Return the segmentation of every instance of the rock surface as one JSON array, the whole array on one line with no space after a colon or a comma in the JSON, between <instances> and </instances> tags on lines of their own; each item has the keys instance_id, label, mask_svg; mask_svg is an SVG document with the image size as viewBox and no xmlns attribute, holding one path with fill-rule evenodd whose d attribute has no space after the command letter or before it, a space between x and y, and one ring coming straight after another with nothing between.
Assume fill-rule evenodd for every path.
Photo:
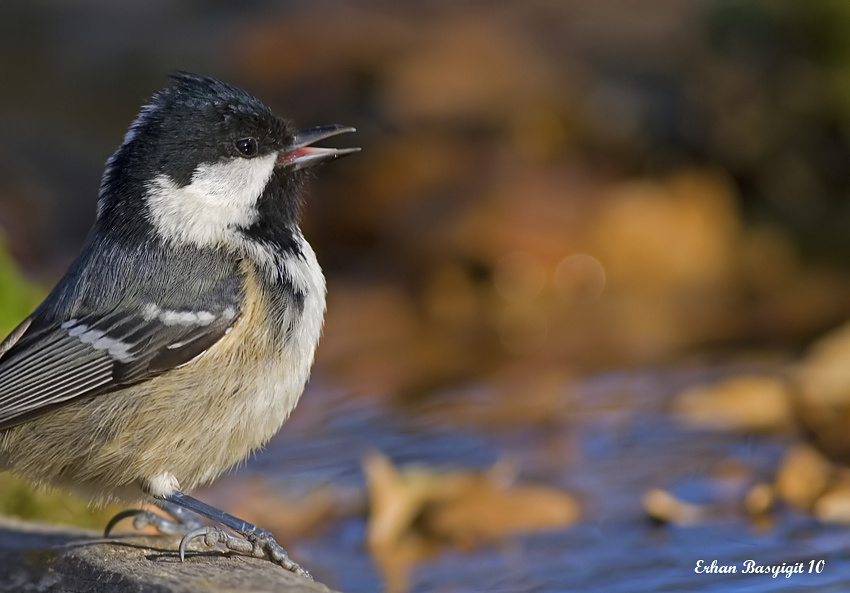
<instances>
[{"instance_id":1,"label":"rock surface","mask_svg":"<svg viewBox=\"0 0 850 593\"><path fill-rule=\"evenodd\" d=\"M177 540L172 536L118 536L105 539L93 532L44 525L0 517L0 593L71 593L130 592L139 593L238 592L334 593L324 585L307 581L268 562L217 550L193 551L188 554L185 562L181 562L177 554Z\"/></svg>"}]
</instances>

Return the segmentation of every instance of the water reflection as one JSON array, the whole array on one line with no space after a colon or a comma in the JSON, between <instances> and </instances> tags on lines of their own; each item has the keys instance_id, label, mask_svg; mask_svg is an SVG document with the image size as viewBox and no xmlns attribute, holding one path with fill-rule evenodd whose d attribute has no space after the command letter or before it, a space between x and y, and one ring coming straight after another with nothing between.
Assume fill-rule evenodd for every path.
<instances>
[{"instance_id":1,"label":"water reflection","mask_svg":"<svg viewBox=\"0 0 850 593\"><path fill-rule=\"evenodd\" d=\"M373 591L559 591L591 589L604 592L689 590L696 591L773 591L777 581L752 575L745 580L694 574L696 559L716 560L722 564L740 564L754 554L763 563L825 558L834 567L847 556L840 528L825 526L782 512L768 530L751 523L741 509L747 485L769 478L787 446L782 437L743 437L729 432L697 431L679 425L667 411L670 398L685 385L716 375L716 371L618 373L595 376L562 391L562 408L544 420L495 429L453 417L451 405L418 404L377 406L314 386L304 400L305 405L264 453L224 484L258 474L279 494L266 500L266 511L280 507L282 497L305 498L322 486L335 493L337 515L312 531L294 536L288 546L327 583L350 593ZM372 458L371 472L390 472L398 487L421 493L426 482L442 485L428 497L445 497L458 481L493 470L520 485L539 485L574 494L584 508L578 524L558 528L556 520L526 533L457 541L412 515L392 547L366 546L375 516L374 500L367 503L363 461L378 451L387 458ZM707 511L689 528L650 522L641 496L659 488ZM836 567L831 575L796 575L786 583L791 591L847 581ZM499 406L485 390L453 391L453 399L462 409L465 392L479 406ZM462 512L457 521L467 521L489 503L487 497L478 496L479 508ZM218 486L203 495L214 501L227 486ZM530 505L538 512L542 503L538 500ZM234 488L244 493L244 482Z\"/></svg>"}]
</instances>

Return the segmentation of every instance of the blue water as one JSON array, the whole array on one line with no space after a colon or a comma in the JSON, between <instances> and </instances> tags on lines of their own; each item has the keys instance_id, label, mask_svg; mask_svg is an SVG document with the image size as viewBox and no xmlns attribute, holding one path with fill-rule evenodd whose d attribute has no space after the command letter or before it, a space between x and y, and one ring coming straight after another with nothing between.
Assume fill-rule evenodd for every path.
<instances>
[{"instance_id":1,"label":"blue water","mask_svg":"<svg viewBox=\"0 0 850 593\"><path fill-rule=\"evenodd\" d=\"M488 591L505 593L565 591L624 592L693 592L850 591L850 528L821 525L809 518L780 508L771 527L757 530L739 509L740 497L717 479L712 469L720 462L732 460L749 469L753 480L769 480L790 441L788 437L746 435L679 428L665 411L670 394L696 376L650 372L604 375L586 380L560 417L542 426L520 426L491 430L452 425L426 404L398 407L332 397L314 387L306 395L314 408L301 419L296 416L267 449L238 473L259 474L282 489L306 492L316 484L329 483L354 490L365 487L359 461L367 451L380 450L401 467L413 463L441 469L484 469L505 455L520 461L520 480L546 483L573 492L583 503L583 520L567 529L515 537L465 552L445 545L436 556L415 566L410 575L411 593ZM324 583L349 593L382 591L385 583L365 545L366 516L354 515L343 518L298 545L299 557ZM690 528L656 523L647 518L640 503L643 493L658 486L687 500L724 507L728 511ZM804 575L742 574L746 559L760 566L804 563ZM698 561L737 568L736 574L701 574L694 571ZM811 561L824 561L821 572L808 572Z\"/></svg>"}]
</instances>

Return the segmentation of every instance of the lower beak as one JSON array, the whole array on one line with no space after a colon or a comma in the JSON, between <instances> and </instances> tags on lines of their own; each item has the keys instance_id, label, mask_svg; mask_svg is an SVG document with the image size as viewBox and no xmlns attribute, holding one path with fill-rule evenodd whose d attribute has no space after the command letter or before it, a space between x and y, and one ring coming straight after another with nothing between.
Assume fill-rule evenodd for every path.
<instances>
[{"instance_id":1,"label":"lower beak","mask_svg":"<svg viewBox=\"0 0 850 593\"><path fill-rule=\"evenodd\" d=\"M312 144L321 140L344 133L354 132L356 128L340 125L327 125L297 131L293 145L281 152L278 158L278 164L296 170L360 151L360 147L339 149L311 147Z\"/></svg>"}]
</instances>

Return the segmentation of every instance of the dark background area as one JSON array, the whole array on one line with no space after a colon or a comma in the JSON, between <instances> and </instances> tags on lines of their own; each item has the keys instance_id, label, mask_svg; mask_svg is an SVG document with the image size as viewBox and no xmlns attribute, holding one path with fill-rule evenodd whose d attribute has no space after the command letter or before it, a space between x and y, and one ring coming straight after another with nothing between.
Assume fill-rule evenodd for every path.
<instances>
[{"instance_id":1,"label":"dark background area","mask_svg":"<svg viewBox=\"0 0 850 593\"><path fill-rule=\"evenodd\" d=\"M489 563L512 556L525 576L501 584L504 590L557 590L608 583L598 590L635 590L627 571L606 575L616 537L651 591L667 586L728 587L729 581L691 582L692 557L677 567L674 558L752 536L751 525L732 522L731 532L676 531L661 538L644 523L613 524L657 514L639 500L644 491L690 479L683 491L695 502L727 487L729 458L750 471L733 498L758 482L773 482L787 445L807 443L834 464L846 457L850 386L838 381L827 404L811 388L820 337L845 322L850 312L850 166L850 3L778 0L430 1L137 2L3 0L0 10L0 225L10 259L0 259L0 326L9 331L72 261L92 222L102 166L145 101L178 69L213 75L245 88L302 127L338 122L358 127L344 144L360 145L362 153L319 169L309 186L303 227L328 276L329 310L312 381L291 425L257 460L228 480L235 484L250 474L281 490L327 480L365 497L360 461L365 450L380 449L396 463L481 470L505 456L520 460L517 476L578 493L588 504L581 527L525 543L520 553L503 547L469 550L436 528L417 535L447 553L419 547L403 561L374 554L382 579L337 576L363 571L366 510L333 497L336 519L290 533L309 539L300 552L326 568L325 577L354 591L386 583L389 590L473 590L487 581ZM754 403L728 434L694 432L666 419L681 389L752 369L781 380L779 400L750 385L717 404L721 416ZM422 570L402 587L389 568L438 555L446 583ZM751 543L775 562L794 537L780 528ZM794 539L833 550L836 532L814 532ZM808 518L815 498L796 505L777 480L774 495ZM829 466L821 494L842 474L841 465ZM835 347L830 369L841 369L847 351ZM582 555L585 574L563 560Z\"/></svg>"},{"instance_id":2,"label":"dark background area","mask_svg":"<svg viewBox=\"0 0 850 593\"><path fill-rule=\"evenodd\" d=\"M768 292L795 290L774 277L754 280L752 268L829 267L839 273L848 250L847 79L846 7L841 3L653 1L642 8L611 0L605 2L451 3L257 2L239 6L223 3L3 2L0 23L0 164L0 220L11 252L29 276L48 284L69 264L91 223L101 167L141 105L175 68L215 75L250 89L282 114L305 126L334 120L358 126L363 156L322 170L312 187L304 225L332 281L383 282L396 287L421 319L429 292L446 293L445 282L474 293L474 309L485 310L499 262L514 251L529 255L516 273L543 276L541 293L552 286L559 261L574 253L588 253L600 263L609 291L633 292L635 279L619 279L614 260L655 223L672 248L677 238L664 224L686 227L685 214L672 212L612 230L605 246L583 235L606 233L612 193L637 195L646 181L663 185L677 175L699 175L693 190L707 192L724 212L693 212L706 219L705 238L726 256L695 242L691 275L654 286L658 292L697 290L696 298L728 300L721 312L707 314L725 327L664 343L646 357L622 353L616 336L606 340L601 365L668 356L687 346L718 341L803 342L846 315L846 306L820 293L795 322L771 317ZM572 303L534 303L547 314L547 327L583 336L588 330L563 317ZM500 331L491 317L471 324L484 342ZM519 319L515 330L534 334L533 321ZM647 267L676 267L668 261L644 261ZM718 294L706 294L705 285L719 283ZM448 293L444 299L456 304L466 297ZM608 304L589 306L605 316ZM540 347L566 348L547 339ZM563 282L593 282L582 276Z\"/></svg>"}]
</instances>

